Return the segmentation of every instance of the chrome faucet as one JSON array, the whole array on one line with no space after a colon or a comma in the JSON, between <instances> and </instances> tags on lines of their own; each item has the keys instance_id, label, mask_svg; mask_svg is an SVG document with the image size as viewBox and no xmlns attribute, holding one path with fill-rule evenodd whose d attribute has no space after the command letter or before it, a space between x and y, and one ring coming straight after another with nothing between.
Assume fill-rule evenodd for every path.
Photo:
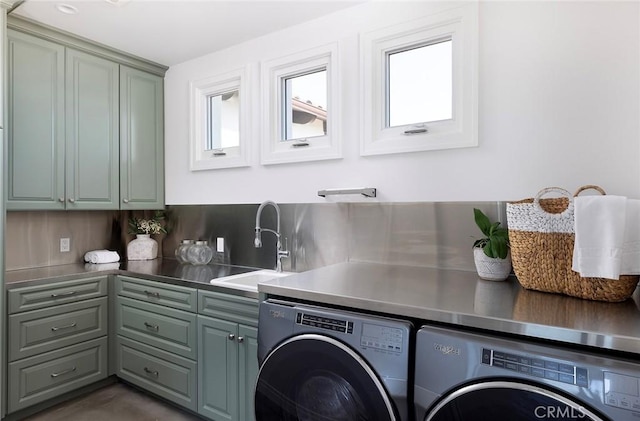
<instances>
[{"instance_id":1,"label":"chrome faucet","mask_svg":"<svg viewBox=\"0 0 640 421\"><path fill-rule=\"evenodd\" d=\"M256 248L262 248L262 238L261 234L263 231L272 233L276 236L277 242L277 251L276 268L277 272L282 272L282 257L289 257L290 253L286 248L282 249L280 229L280 210L278 205L272 201L266 201L259 205L256 215L255 237L254 244ZM275 230L265 228L261 228L260 223L261 216L263 209L268 205L273 206L276 212L277 225Z\"/></svg>"}]
</instances>

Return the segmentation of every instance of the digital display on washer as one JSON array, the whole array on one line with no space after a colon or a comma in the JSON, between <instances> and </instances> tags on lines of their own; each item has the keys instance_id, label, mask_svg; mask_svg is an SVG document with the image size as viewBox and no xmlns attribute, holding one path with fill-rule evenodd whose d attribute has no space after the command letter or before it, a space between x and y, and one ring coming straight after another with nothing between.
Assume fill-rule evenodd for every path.
<instances>
[{"instance_id":1,"label":"digital display on washer","mask_svg":"<svg viewBox=\"0 0 640 421\"><path fill-rule=\"evenodd\" d=\"M345 320L330 318L323 316L319 316L298 312L296 318L296 323L298 324L320 328L337 332L352 334L353 332L353 322Z\"/></svg>"},{"instance_id":2,"label":"digital display on washer","mask_svg":"<svg viewBox=\"0 0 640 421\"><path fill-rule=\"evenodd\" d=\"M496 367L502 368L531 376L584 387L588 387L588 369L553 360L526 356L515 354L484 348L482 352L482 363Z\"/></svg>"},{"instance_id":3,"label":"digital display on washer","mask_svg":"<svg viewBox=\"0 0 640 421\"><path fill-rule=\"evenodd\" d=\"M402 329L385 326L376 325L367 323L363 323L361 339L361 346L393 352L402 352L403 334Z\"/></svg>"}]
</instances>

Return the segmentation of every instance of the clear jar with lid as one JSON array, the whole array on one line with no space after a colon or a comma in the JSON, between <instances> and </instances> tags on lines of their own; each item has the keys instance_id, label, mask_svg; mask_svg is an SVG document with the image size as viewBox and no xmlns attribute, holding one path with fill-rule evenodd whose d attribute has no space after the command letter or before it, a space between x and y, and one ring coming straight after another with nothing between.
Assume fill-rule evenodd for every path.
<instances>
[{"instance_id":1,"label":"clear jar with lid","mask_svg":"<svg viewBox=\"0 0 640 421\"><path fill-rule=\"evenodd\" d=\"M175 256L179 263L189 263L188 256L188 250L193 244L194 246L194 240L184 239L186 240L182 240L180 245L176 248L175 252Z\"/></svg>"},{"instance_id":2,"label":"clear jar with lid","mask_svg":"<svg viewBox=\"0 0 640 421\"><path fill-rule=\"evenodd\" d=\"M193 245L188 248L187 253L188 260L191 264L198 265L204 265L208 264L211 260L213 256L213 251L208 245L208 241L202 240L198 240Z\"/></svg>"}]
</instances>

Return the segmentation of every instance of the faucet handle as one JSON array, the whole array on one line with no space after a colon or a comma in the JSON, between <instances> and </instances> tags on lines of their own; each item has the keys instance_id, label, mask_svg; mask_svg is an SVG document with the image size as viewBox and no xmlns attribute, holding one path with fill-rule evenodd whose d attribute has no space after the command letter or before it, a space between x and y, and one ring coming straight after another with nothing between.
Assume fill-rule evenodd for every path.
<instances>
[{"instance_id":1,"label":"faucet handle","mask_svg":"<svg viewBox=\"0 0 640 421\"><path fill-rule=\"evenodd\" d=\"M288 241L287 237L284 237L285 242L285 246L284 249L280 248L279 248L278 252L278 256L281 257L287 257L290 255L290 251L288 250L287 249L287 245Z\"/></svg>"}]
</instances>

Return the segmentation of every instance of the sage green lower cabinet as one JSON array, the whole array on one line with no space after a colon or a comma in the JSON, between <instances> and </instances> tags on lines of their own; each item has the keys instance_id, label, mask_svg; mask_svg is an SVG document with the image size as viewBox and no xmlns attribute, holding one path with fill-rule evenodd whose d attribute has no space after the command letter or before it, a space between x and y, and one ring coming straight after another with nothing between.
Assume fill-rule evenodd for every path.
<instances>
[{"instance_id":1,"label":"sage green lower cabinet","mask_svg":"<svg viewBox=\"0 0 640 421\"><path fill-rule=\"evenodd\" d=\"M172 284L134 278L126 276L117 276L115 280L115 301L114 312L116 343L115 374L122 379L190 410L197 411L197 325L196 304L197 290Z\"/></svg>"},{"instance_id":2,"label":"sage green lower cabinet","mask_svg":"<svg viewBox=\"0 0 640 421\"><path fill-rule=\"evenodd\" d=\"M101 338L92 340L10 363L8 373L8 413L13 412L90 384L107 377L107 337Z\"/></svg>"},{"instance_id":3,"label":"sage green lower cabinet","mask_svg":"<svg viewBox=\"0 0 640 421\"><path fill-rule=\"evenodd\" d=\"M117 376L123 379L193 411L197 411L197 395L195 391L197 384L197 375L196 362L136 341L119 336L117 340Z\"/></svg>"},{"instance_id":4,"label":"sage green lower cabinet","mask_svg":"<svg viewBox=\"0 0 640 421\"><path fill-rule=\"evenodd\" d=\"M257 300L206 291L199 291L198 342L198 412L205 417L217 421L249 421L254 420L253 397L258 370L257 353L257 322L258 304ZM214 314L219 317L204 316L203 314Z\"/></svg>"},{"instance_id":5,"label":"sage green lower cabinet","mask_svg":"<svg viewBox=\"0 0 640 421\"><path fill-rule=\"evenodd\" d=\"M8 395L7 412L11 413L50 399L106 378L108 374L108 315L107 276L92 276L86 278L63 281L53 281L33 286L11 288L7 293L8 321Z\"/></svg>"}]
</instances>

